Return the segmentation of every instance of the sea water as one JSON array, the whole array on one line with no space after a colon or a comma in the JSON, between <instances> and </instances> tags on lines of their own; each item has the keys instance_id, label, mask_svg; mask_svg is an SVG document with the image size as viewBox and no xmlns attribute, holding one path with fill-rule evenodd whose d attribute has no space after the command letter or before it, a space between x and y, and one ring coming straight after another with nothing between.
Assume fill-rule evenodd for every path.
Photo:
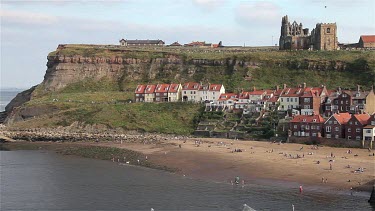
<instances>
[{"instance_id":1,"label":"sea water","mask_svg":"<svg viewBox=\"0 0 375 211\"><path fill-rule=\"evenodd\" d=\"M292 210L292 204L296 210L370 210L374 209L367 203L370 193L356 193L352 194L345 192L323 191L306 188L301 195L296 187L292 187L280 185L247 184L243 187L222 182L214 182L194 179L158 170L122 165L108 161L90 159L61 155L51 151L35 151L0 151L0 173L1 177L0 210L145 210L149 211L152 207L155 211L162 210L242 210L244 203L256 210Z\"/></svg>"},{"instance_id":2,"label":"sea water","mask_svg":"<svg viewBox=\"0 0 375 211\"><path fill-rule=\"evenodd\" d=\"M15 89L10 89L8 90L0 90L0 112L4 111L6 106L18 93L22 91L23 90Z\"/></svg>"}]
</instances>

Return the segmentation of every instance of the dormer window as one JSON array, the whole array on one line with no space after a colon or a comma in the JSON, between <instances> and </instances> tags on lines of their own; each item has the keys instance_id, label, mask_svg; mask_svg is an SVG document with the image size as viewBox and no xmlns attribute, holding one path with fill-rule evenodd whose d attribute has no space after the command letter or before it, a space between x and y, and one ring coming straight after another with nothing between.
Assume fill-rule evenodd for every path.
<instances>
[{"instance_id":1,"label":"dormer window","mask_svg":"<svg viewBox=\"0 0 375 211\"><path fill-rule=\"evenodd\" d=\"M316 122L316 119L313 119L313 122Z\"/></svg>"},{"instance_id":2,"label":"dormer window","mask_svg":"<svg viewBox=\"0 0 375 211\"><path fill-rule=\"evenodd\" d=\"M303 119L303 122L306 122L306 119Z\"/></svg>"}]
</instances>

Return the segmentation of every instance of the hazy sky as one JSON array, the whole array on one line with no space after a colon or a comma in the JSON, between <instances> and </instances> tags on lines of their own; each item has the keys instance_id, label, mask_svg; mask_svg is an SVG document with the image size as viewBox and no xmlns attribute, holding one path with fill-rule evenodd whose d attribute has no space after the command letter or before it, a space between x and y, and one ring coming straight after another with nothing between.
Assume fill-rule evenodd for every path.
<instances>
[{"instance_id":1,"label":"hazy sky","mask_svg":"<svg viewBox=\"0 0 375 211\"><path fill-rule=\"evenodd\" d=\"M375 1L371 0L271 0L267 1L249 0L0 0L1 34L1 87L15 87L26 88L41 82L46 70L47 54L55 50L58 44L69 43L104 44L118 44L118 40L122 38L131 39L162 39L168 44L177 41L184 43L198 40L216 43L221 40L224 45L244 45L259 46L276 44L280 35L281 16L288 14L290 21L302 22L303 26L311 29L319 22L336 22L338 26L338 36L339 42L358 42L360 34L375 34Z\"/></svg>"}]
</instances>

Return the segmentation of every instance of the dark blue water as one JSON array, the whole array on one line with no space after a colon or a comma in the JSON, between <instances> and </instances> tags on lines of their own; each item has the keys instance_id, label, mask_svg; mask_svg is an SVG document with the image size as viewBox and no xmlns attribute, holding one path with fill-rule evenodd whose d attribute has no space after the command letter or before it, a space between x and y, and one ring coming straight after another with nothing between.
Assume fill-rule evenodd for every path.
<instances>
[{"instance_id":1,"label":"dark blue water","mask_svg":"<svg viewBox=\"0 0 375 211\"><path fill-rule=\"evenodd\" d=\"M285 186L277 186L249 184L244 187L227 184L196 180L161 171L136 167L118 165L112 162L59 155L53 152L35 151L0 151L0 171L1 175L0 210L148 210L154 207L155 211L162 210L241 210L244 203L257 210L292 210L292 204L296 205L294 210L373 210L367 202L370 193L356 193L353 197L348 193L324 192L307 187L302 195L298 193L298 189Z\"/></svg>"},{"instance_id":2,"label":"dark blue water","mask_svg":"<svg viewBox=\"0 0 375 211\"><path fill-rule=\"evenodd\" d=\"M0 112L1 112L5 110L5 106L20 92L23 90L0 90Z\"/></svg>"}]
</instances>

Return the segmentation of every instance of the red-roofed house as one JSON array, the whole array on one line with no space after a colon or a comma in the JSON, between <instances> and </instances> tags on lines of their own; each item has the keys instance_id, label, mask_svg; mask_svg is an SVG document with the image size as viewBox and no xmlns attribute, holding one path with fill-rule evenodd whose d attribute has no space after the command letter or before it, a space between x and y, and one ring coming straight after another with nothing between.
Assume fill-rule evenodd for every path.
<instances>
[{"instance_id":1,"label":"red-roofed house","mask_svg":"<svg viewBox=\"0 0 375 211\"><path fill-rule=\"evenodd\" d=\"M199 83L193 82L189 82L182 85L182 101L200 102L199 91L201 85Z\"/></svg>"},{"instance_id":2,"label":"red-roofed house","mask_svg":"<svg viewBox=\"0 0 375 211\"><path fill-rule=\"evenodd\" d=\"M360 48L375 48L375 35L362 35L361 37L360 35L359 43L358 43Z\"/></svg>"},{"instance_id":3,"label":"red-roofed house","mask_svg":"<svg viewBox=\"0 0 375 211\"><path fill-rule=\"evenodd\" d=\"M221 84L208 84L206 85L201 85L199 91L199 95L200 101L205 102L203 101L208 101L212 102L218 99L221 94L225 93L225 89L223 85Z\"/></svg>"},{"instance_id":4,"label":"red-roofed house","mask_svg":"<svg viewBox=\"0 0 375 211\"><path fill-rule=\"evenodd\" d=\"M168 101L171 102L176 102L181 100L181 91L182 87L181 84L170 84L168 92Z\"/></svg>"},{"instance_id":5,"label":"red-roofed house","mask_svg":"<svg viewBox=\"0 0 375 211\"><path fill-rule=\"evenodd\" d=\"M279 97L275 96L273 96L267 100L266 103L266 109L269 111L274 111L272 110L276 109L277 103L279 99Z\"/></svg>"},{"instance_id":6,"label":"red-roofed house","mask_svg":"<svg viewBox=\"0 0 375 211\"><path fill-rule=\"evenodd\" d=\"M223 93L225 94L221 94L218 100L217 100L219 107L220 105L225 107L225 106L230 109L234 109L233 108L235 104L238 100L238 95L233 93Z\"/></svg>"},{"instance_id":7,"label":"red-roofed house","mask_svg":"<svg viewBox=\"0 0 375 211\"><path fill-rule=\"evenodd\" d=\"M145 92L144 94L146 86L147 85L138 85L136 88L134 94L135 92L135 102L144 102L145 100Z\"/></svg>"},{"instance_id":8,"label":"red-roofed house","mask_svg":"<svg viewBox=\"0 0 375 211\"><path fill-rule=\"evenodd\" d=\"M320 115L296 115L290 122L290 126L291 136L295 136L300 137L298 136L305 137L321 137L324 120Z\"/></svg>"},{"instance_id":9,"label":"red-roofed house","mask_svg":"<svg viewBox=\"0 0 375 211\"><path fill-rule=\"evenodd\" d=\"M299 98L302 94L303 92L303 88L286 88L281 94L279 98L280 105L279 108L280 111L286 111L289 109L299 108Z\"/></svg>"},{"instance_id":10,"label":"red-roofed house","mask_svg":"<svg viewBox=\"0 0 375 211\"><path fill-rule=\"evenodd\" d=\"M147 85L145 89L145 102L154 102L155 100L155 92L154 94L156 86L157 85Z\"/></svg>"},{"instance_id":11,"label":"red-roofed house","mask_svg":"<svg viewBox=\"0 0 375 211\"><path fill-rule=\"evenodd\" d=\"M351 114L349 113L340 113L336 114L333 114L324 124L324 136L327 138L334 138L336 139L341 138L345 138L345 128L347 124L351 117Z\"/></svg>"},{"instance_id":12,"label":"red-roofed house","mask_svg":"<svg viewBox=\"0 0 375 211\"><path fill-rule=\"evenodd\" d=\"M157 84L155 90L155 102L168 102L168 96L169 84Z\"/></svg>"},{"instance_id":13,"label":"red-roofed house","mask_svg":"<svg viewBox=\"0 0 375 211\"><path fill-rule=\"evenodd\" d=\"M251 92L246 92L242 91L238 96L238 100L235 104L235 108L238 109L242 109L246 108L249 103L250 103L249 94Z\"/></svg>"},{"instance_id":14,"label":"red-roofed house","mask_svg":"<svg viewBox=\"0 0 375 211\"><path fill-rule=\"evenodd\" d=\"M370 115L366 114L354 114L350 119L346 127L345 134L346 139L351 140L349 139L362 140L363 134L363 127L367 125L368 120L370 119Z\"/></svg>"}]
</instances>

